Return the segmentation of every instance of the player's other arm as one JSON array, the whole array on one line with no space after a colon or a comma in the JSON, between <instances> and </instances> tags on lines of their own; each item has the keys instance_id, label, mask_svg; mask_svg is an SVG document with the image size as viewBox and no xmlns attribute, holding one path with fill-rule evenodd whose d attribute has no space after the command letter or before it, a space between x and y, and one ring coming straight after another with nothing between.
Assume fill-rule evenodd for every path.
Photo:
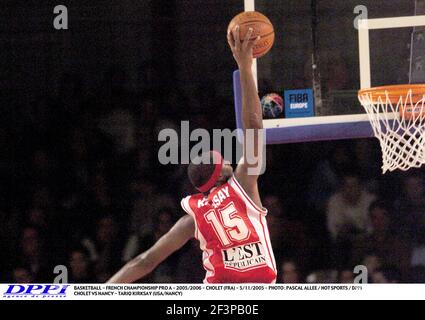
<instances>
[{"instance_id":1,"label":"player's other arm","mask_svg":"<svg viewBox=\"0 0 425 320\"><path fill-rule=\"evenodd\" d=\"M263 122L261 105L252 71L253 55L252 51L255 44L258 39L249 41L249 39L252 35L252 28L248 31L245 38L241 43L239 29L237 26L232 32L228 34L228 41L234 57L239 67L242 96L242 119L244 132L243 151L243 157L235 171L236 178L253 201L261 208L261 203L259 195L257 182L262 164L262 138L261 131L263 128Z\"/></svg>"},{"instance_id":2,"label":"player's other arm","mask_svg":"<svg viewBox=\"0 0 425 320\"><path fill-rule=\"evenodd\" d=\"M184 215L170 230L170 231L163 236L148 250L144 252L130 261L111 278L107 283L131 283L147 275L158 265L174 252L183 246L187 241L193 237L195 229L194 221L192 217L188 215Z\"/></svg>"}]
</instances>

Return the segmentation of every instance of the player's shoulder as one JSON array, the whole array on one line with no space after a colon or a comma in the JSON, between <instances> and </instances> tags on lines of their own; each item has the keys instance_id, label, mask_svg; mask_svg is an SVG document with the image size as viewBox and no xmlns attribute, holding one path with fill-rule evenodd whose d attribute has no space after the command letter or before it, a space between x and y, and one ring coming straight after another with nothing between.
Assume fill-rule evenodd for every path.
<instances>
[{"instance_id":1,"label":"player's shoulder","mask_svg":"<svg viewBox=\"0 0 425 320\"><path fill-rule=\"evenodd\" d=\"M227 182L229 186L231 186L234 191L235 191L235 195L240 199L241 199L246 203L248 207L253 209L254 211L259 212L263 214L267 214L267 209L261 206L258 206L248 194L246 190L243 187L238 180L236 175L232 175L228 180Z\"/></svg>"},{"instance_id":2,"label":"player's shoulder","mask_svg":"<svg viewBox=\"0 0 425 320\"><path fill-rule=\"evenodd\" d=\"M228 178L228 179L226 183L227 184L231 185L232 186L237 184L240 185L240 184L237 179L234 173Z\"/></svg>"},{"instance_id":3,"label":"player's shoulder","mask_svg":"<svg viewBox=\"0 0 425 320\"><path fill-rule=\"evenodd\" d=\"M205 197L205 195L201 193L197 193L195 194L191 194L183 197L181 201L188 201L192 199L201 199Z\"/></svg>"},{"instance_id":4,"label":"player's shoulder","mask_svg":"<svg viewBox=\"0 0 425 320\"><path fill-rule=\"evenodd\" d=\"M242 186L234 173L227 181L226 184L236 191L236 193L238 196L242 196L246 195L246 191Z\"/></svg>"},{"instance_id":5,"label":"player's shoulder","mask_svg":"<svg viewBox=\"0 0 425 320\"><path fill-rule=\"evenodd\" d=\"M180 202L182 209L187 213L191 215L194 215L193 209L194 207L193 203L197 203L198 200L202 200L204 197L205 196L201 193L197 193L195 194L188 195L184 197L183 197L181 201Z\"/></svg>"}]
</instances>

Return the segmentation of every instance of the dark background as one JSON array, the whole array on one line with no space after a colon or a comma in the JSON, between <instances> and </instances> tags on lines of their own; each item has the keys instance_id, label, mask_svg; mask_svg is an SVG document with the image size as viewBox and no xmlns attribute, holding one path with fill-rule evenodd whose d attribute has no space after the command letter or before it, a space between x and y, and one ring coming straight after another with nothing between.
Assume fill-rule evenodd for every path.
<instances>
[{"instance_id":1,"label":"dark background","mask_svg":"<svg viewBox=\"0 0 425 320\"><path fill-rule=\"evenodd\" d=\"M225 40L226 25L242 8L242 1L207 0L129 1L2 1L0 5L0 106L0 280L4 282L52 282L54 265L61 264L69 266L71 282L104 282L126 261L151 245L183 214L178 204L182 197L194 191L188 183L184 166L161 166L157 159L158 147L157 134L161 128L179 128L181 120L189 120L191 128L235 128L230 74L236 67ZM423 169L381 175L379 144L374 138L354 141L327 142L269 146L267 172L260 180L264 205L270 209L269 221L274 249L279 268L279 281L352 281L352 267L360 262L370 265L370 279L376 282L423 282L425 209ZM288 21L277 31L287 42L277 42L273 51L260 62L260 88L277 90L311 86L308 58L311 52L309 1L270 1L264 11L275 22L282 15ZM357 35L352 27L354 1L319 1L319 45L322 58L324 97L333 90L355 90L358 86L356 43L348 40ZM202 282L201 252L194 241L171 257L143 282ZM378 82L405 82L408 63L408 37L386 50L378 50L377 61L388 61L385 68L377 68ZM371 17L413 14L413 1L367 1ZM355 211L362 228L347 217L333 234L329 225L331 202L340 216ZM55 30L53 8L60 4L66 5L69 12L69 30ZM373 198L385 200L378 213L368 210ZM351 33L338 32L340 24ZM394 60L385 58L389 51L394 53Z\"/></svg>"}]
</instances>

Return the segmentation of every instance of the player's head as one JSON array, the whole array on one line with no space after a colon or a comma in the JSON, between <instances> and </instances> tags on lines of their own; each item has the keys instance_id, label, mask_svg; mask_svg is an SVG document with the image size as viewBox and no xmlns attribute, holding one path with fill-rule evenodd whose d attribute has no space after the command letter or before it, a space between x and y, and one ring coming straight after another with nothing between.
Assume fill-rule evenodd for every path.
<instances>
[{"instance_id":1,"label":"player's head","mask_svg":"<svg viewBox=\"0 0 425 320\"><path fill-rule=\"evenodd\" d=\"M226 161L222 157L220 153L216 151L210 151L203 154L195 159L189 164L188 169L188 175L189 179L195 188L204 193L209 191L212 188L220 185L226 182L230 177L233 173L233 169L231 165Z\"/></svg>"}]
</instances>

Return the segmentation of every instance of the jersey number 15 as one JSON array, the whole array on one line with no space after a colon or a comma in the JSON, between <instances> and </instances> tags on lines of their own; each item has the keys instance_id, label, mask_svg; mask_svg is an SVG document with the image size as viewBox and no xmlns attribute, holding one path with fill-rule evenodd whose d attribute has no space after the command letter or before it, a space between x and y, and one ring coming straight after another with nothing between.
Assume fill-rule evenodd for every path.
<instances>
[{"instance_id":1,"label":"jersey number 15","mask_svg":"<svg viewBox=\"0 0 425 320\"><path fill-rule=\"evenodd\" d=\"M228 246L235 242L240 242L245 240L249 237L250 233L249 229L243 219L238 215L237 211L233 202L230 202L226 207L219 209L213 209L207 212L204 216L206 220L213 228L216 234L223 246Z\"/></svg>"}]
</instances>

